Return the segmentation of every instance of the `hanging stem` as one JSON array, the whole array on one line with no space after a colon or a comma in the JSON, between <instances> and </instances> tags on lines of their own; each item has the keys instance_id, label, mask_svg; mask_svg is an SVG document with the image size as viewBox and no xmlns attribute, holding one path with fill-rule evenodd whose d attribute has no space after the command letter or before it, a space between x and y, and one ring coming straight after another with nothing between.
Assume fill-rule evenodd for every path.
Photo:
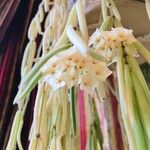
<instances>
[{"instance_id":1,"label":"hanging stem","mask_svg":"<svg viewBox=\"0 0 150 150\"><path fill-rule=\"evenodd\" d=\"M145 93L147 97L148 104L150 107L150 99L149 101L150 95L150 91L144 77L141 70L140 69L139 65L138 64L135 59L136 58L133 58L129 56L127 57L130 67L131 67L133 72L138 75L139 76L137 76L141 85L144 90L144 94Z\"/></svg>"},{"instance_id":2,"label":"hanging stem","mask_svg":"<svg viewBox=\"0 0 150 150\"><path fill-rule=\"evenodd\" d=\"M102 13L103 19L104 21L107 17L107 9L108 9L106 4L106 0L102 0L101 2L102 8Z\"/></svg>"},{"instance_id":3,"label":"hanging stem","mask_svg":"<svg viewBox=\"0 0 150 150\"><path fill-rule=\"evenodd\" d=\"M112 16L108 16L104 21L101 26L100 29L100 31L105 31L110 30L113 24L113 17Z\"/></svg>"},{"instance_id":4,"label":"hanging stem","mask_svg":"<svg viewBox=\"0 0 150 150\"><path fill-rule=\"evenodd\" d=\"M136 144L139 149L143 149L143 150L147 149L146 141L145 136L144 129L143 131L143 127L142 123L143 124L141 119L140 112L138 105L138 101L136 93L135 87L133 84L133 92L132 90L133 96L133 103L134 109L135 119L135 123L133 127L134 132L136 141ZM133 81L133 75L131 72L131 77Z\"/></svg>"},{"instance_id":5,"label":"hanging stem","mask_svg":"<svg viewBox=\"0 0 150 150\"><path fill-rule=\"evenodd\" d=\"M75 89L73 86L70 90L71 99L70 100L70 106L71 118L72 122L73 136L77 135L76 134L76 118L75 105Z\"/></svg>"},{"instance_id":6,"label":"hanging stem","mask_svg":"<svg viewBox=\"0 0 150 150\"><path fill-rule=\"evenodd\" d=\"M80 138L81 150L85 150L86 148L87 135L86 130L86 119L85 115L84 100L84 92L80 89L78 89L78 97L79 109L79 113L80 127Z\"/></svg>"},{"instance_id":7,"label":"hanging stem","mask_svg":"<svg viewBox=\"0 0 150 150\"><path fill-rule=\"evenodd\" d=\"M142 126L145 132L145 134L147 138L147 141L149 144L150 140L150 119L149 121L150 111L149 106L147 100L147 98L145 94L144 90L141 85L138 79L134 73L133 72L132 77L133 81L136 95L137 103L139 111L139 115L141 118Z\"/></svg>"},{"instance_id":8,"label":"hanging stem","mask_svg":"<svg viewBox=\"0 0 150 150\"><path fill-rule=\"evenodd\" d=\"M87 26L86 19L84 11L83 5L81 1L82 0L78 0L76 4L77 18L78 16L79 25L82 36L86 43L88 43L89 37L88 30Z\"/></svg>"},{"instance_id":9,"label":"hanging stem","mask_svg":"<svg viewBox=\"0 0 150 150\"><path fill-rule=\"evenodd\" d=\"M19 125L21 118L21 114L22 116L21 110L18 110L16 114L13 122L12 129L10 135L10 139L7 145L6 150L9 150L17 148L16 147L16 142L18 130Z\"/></svg>"},{"instance_id":10,"label":"hanging stem","mask_svg":"<svg viewBox=\"0 0 150 150\"><path fill-rule=\"evenodd\" d=\"M113 0L107 0L108 2L108 7L110 7L110 9L111 9L114 16L115 16L120 22L121 18L120 14Z\"/></svg>"}]
</instances>

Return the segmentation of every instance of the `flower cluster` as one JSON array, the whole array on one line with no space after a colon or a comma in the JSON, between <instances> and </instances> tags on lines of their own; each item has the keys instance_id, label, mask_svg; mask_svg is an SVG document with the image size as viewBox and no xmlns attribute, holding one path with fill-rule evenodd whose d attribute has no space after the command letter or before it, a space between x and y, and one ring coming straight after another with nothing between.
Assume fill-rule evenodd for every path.
<instances>
[{"instance_id":1,"label":"flower cluster","mask_svg":"<svg viewBox=\"0 0 150 150\"><path fill-rule=\"evenodd\" d=\"M132 52L128 52L132 50L133 49L129 50L129 46L135 42L136 40L132 33L132 30L129 30L122 27L118 27L120 28L112 28L112 30L110 31L99 32L101 31L97 29L94 33L90 38L89 42L89 46L92 46L95 50L97 52L107 59L109 61L115 60L114 59L116 55L116 51L118 47L118 46L123 45L127 48L126 51L133 55L135 57L137 56L137 52L136 51Z\"/></svg>"},{"instance_id":2,"label":"flower cluster","mask_svg":"<svg viewBox=\"0 0 150 150\"><path fill-rule=\"evenodd\" d=\"M106 63L93 59L91 56L87 55L86 57L82 56L80 52L73 47L66 51L62 52L58 55L54 57L42 68L43 73L44 72L46 72L46 76L44 77L43 81L49 83L53 90L56 90L66 85L69 89L70 88L74 86L79 85L81 89L86 91L91 94L92 94L95 88L101 79L101 81L104 81L111 73L111 71L107 68Z\"/></svg>"}]
</instances>

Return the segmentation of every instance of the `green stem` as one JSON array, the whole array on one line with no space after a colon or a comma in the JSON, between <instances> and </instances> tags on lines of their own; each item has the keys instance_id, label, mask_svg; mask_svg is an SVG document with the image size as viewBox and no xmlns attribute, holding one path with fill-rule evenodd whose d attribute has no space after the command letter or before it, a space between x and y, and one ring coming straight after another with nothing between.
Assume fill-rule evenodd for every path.
<instances>
[{"instance_id":1,"label":"green stem","mask_svg":"<svg viewBox=\"0 0 150 150\"><path fill-rule=\"evenodd\" d=\"M136 149L140 150L143 149L141 150L146 150L146 146L144 138L144 135L140 119L139 113L138 111L136 99L133 87L133 85L130 72L129 67L126 63L125 66L125 74L126 90L126 100L128 100L128 112L132 129L134 133L133 138L133 142L131 146L130 144L130 148L136 150Z\"/></svg>"},{"instance_id":2,"label":"green stem","mask_svg":"<svg viewBox=\"0 0 150 150\"><path fill-rule=\"evenodd\" d=\"M15 98L14 103L19 102L19 101L22 102L21 106L20 106L21 108L24 103L25 99L36 85L41 78L42 78L43 74L44 73L40 72L36 74L34 78L33 76L33 78L29 84L22 90L21 91L20 93L19 91Z\"/></svg>"},{"instance_id":3,"label":"green stem","mask_svg":"<svg viewBox=\"0 0 150 150\"><path fill-rule=\"evenodd\" d=\"M94 137L92 129L92 128L91 126L91 130L90 141L90 150L95 150L94 145Z\"/></svg>"},{"instance_id":4,"label":"green stem","mask_svg":"<svg viewBox=\"0 0 150 150\"><path fill-rule=\"evenodd\" d=\"M21 110L18 110L16 114L13 122L12 129L11 131L9 140L7 145L6 150L14 150L16 147L17 134L20 121L21 117L22 113L21 115Z\"/></svg>"},{"instance_id":5,"label":"green stem","mask_svg":"<svg viewBox=\"0 0 150 150\"><path fill-rule=\"evenodd\" d=\"M107 11L106 0L102 0L101 3L102 7L101 5L103 19L104 21L107 17Z\"/></svg>"},{"instance_id":6,"label":"green stem","mask_svg":"<svg viewBox=\"0 0 150 150\"><path fill-rule=\"evenodd\" d=\"M23 150L23 148L21 142L21 133L23 125L23 115L22 118L20 120L18 127L17 138L17 142L19 150Z\"/></svg>"},{"instance_id":7,"label":"green stem","mask_svg":"<svg viewBox=\"0 0 150 150\"><path fill-rule=\"evenodd\" d=\"M145 93L147 97L148 104L150 107L150 91L144 77L141 70L140 69L139 65L138 64L135 59L136 58L133 58L129 56L127 57L130 67L131 67L133 72L136 74L141 85L144 90Z\"/></svg>"},{"instance_id":8,"label":"green stem","mask_svg":"<svg viewBox=\"0 0 150 150\"><path fill-rule=\"evenodd\" d=\"M149 120L150 112L150 108L148 104L146 95L145 94L144 90L141 85L139 79L137 78L137 74L134 74L134 71L132 74L132 77L134 85L136 95L138 107L139 108L139 112L141 119L143 128L144 128L145 133L147 136L147 138L146 138L148 142L147 144L150 143L150 118Z\"/></svg>"},{"instance_id":9,"label":"green stem","mask_svg":"<svg viewBox=\"0 0 150 150\"><path fill-rule=\"evenodd\" d=\"M72 124L73 134L75 137L76 133L76 119L75 106L75 92L74 94L75 90L74 92L75 88L73 86L70 90L71 97L70 104L71 118Z\"/></svg>"},{"instance_id":10,"label":"green stem","mask_svg":"<svg viewBox=\"0 0 150 150\"><path fill-rule=\"evenodd\" d=\"M128 64L123 65L126 66L124 68L125 72L124 70L125 74L124 72L125 80L125 89L126 93L125 97L126 95L126 100L129 117L131 125L131 127L134 123L134 116L133 101L133 97L132 92L133 94L132 90L133 92L132 85L132 81L130 73L130 69Z\"/></svg>"},{"instance_id":11,"label":"green stem","mask_svg":"<svg viewBox=\"0 0 150 150\"><path fill-rule=\"evenodd\" d=\"M145 138L143 130L142 124L138 107L137 100L137 94L136 96L134 85L133 88L134 91L132 91L133 99L134 110L135 118L135 122L133 128L136 140L137 150L142 150L140 149L145 150L146 150L147 145L146 147L146 145Z\"/></svg>"},{"instance_id":12,"label":"green stem","mask_svg":"<svg viewBox=\"0 0 150 150\"><path fill-rule=\"evenodd\" d=\"M97 141L101 149L102 149L102 144L104 140L103 141L102 134L100 126L100 123L97 110L96 107L96 102L95 104L94 100L91 99L92 115L94 116L93 119L94 117L93 121L92 130L93 130L93 134L96 140L95 143Z\"/></svg>"},{"instance_id":13,"label":"green stem","mask_svg":"<svg viewBox=\"0 0 150 150\"><path fill-rule=\"evenodd\" d=\"M103 22L100 28L100 31L106 31L110 29L111 29L111 28L113 24L113 20L112 16L108 16Z\"/></svg>"}]
</instances>

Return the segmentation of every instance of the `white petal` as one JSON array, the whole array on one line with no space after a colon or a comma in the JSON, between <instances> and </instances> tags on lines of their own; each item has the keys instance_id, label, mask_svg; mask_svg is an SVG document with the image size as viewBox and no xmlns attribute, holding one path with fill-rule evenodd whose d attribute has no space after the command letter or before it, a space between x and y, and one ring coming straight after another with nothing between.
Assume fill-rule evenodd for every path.
<instances>
[{"instance_id":1,"label":"white petal","mask_svg":"<svg viewBox=\"0 0 150 150\"><path fill-rule=\"evenodd\" d=\"M80 52L83 56L87 56L88 47L85 41L76 33L71 25L69 27L68 25L67 32L68 37L70 40L74 45Z\"/></svg>"}]
</instances>

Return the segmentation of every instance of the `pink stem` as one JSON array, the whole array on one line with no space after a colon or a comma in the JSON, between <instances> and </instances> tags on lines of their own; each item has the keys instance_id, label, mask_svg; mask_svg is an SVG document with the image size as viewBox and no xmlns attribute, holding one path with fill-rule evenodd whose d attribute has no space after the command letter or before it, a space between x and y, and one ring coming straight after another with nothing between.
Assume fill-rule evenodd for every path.
<instances>
[{"instance_id":1,"label":"pink stem","mask_svg":"<svg viewBox=\"0 0 150 150\"><path fill-rule=\"evenodd\" d=\"M103 147L104 150L109 150L109 140L108 127L107 116L105 110L106 112L105 108L105 104L102 102L101 104L100 102L99 108L99 112L100 124L102 132L104 138Z\"/></svg>"},{"instance_id":2,"label":"pink stem","mask_svg":"<svg viewBox=\"0 0 150 150\"><path fill-rule=\"evenodd\" d=\"M87 133L86 132L86 118L85 114L86 116L85 112L84 101L84 92L80 89L78 89L78 102L79 114L79 118L80 132L80 136L81 150L85 150L86 148Z\"/></svg>"}]
</instances>

